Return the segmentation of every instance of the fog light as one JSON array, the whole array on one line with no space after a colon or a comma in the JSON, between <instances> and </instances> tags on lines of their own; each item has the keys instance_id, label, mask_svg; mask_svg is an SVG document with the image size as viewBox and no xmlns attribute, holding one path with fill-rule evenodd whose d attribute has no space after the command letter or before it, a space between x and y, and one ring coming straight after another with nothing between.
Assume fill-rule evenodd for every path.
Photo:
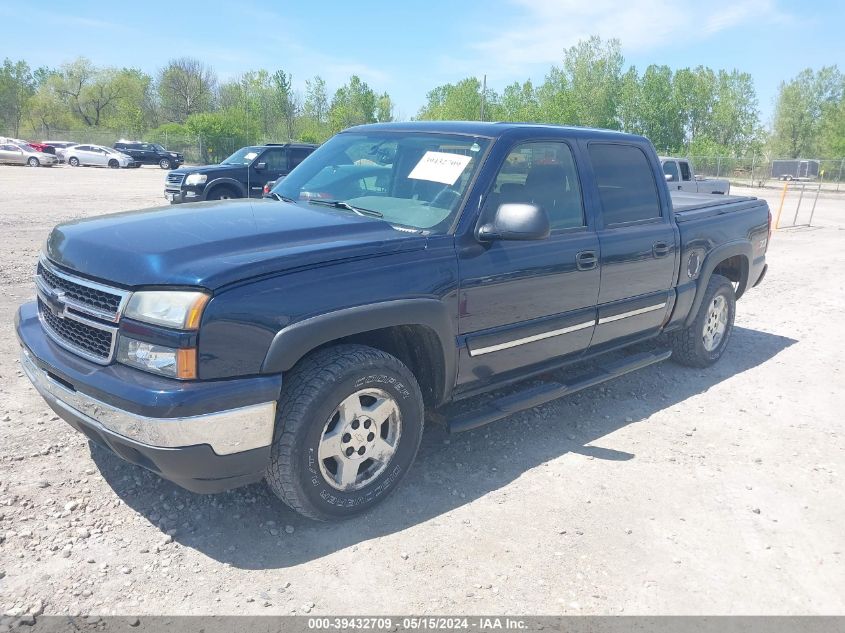
<instances>
[{"instance_id":1,"label":"fog light","mask_svg":"<svg viewBox=\"0 0 845 633\"><path fill-rule=\"evenodd\" d=\"M145 342L122 336L119 343L117 357L118 362L149 372L181 379L191 379L196 378L196 349L177 349Z\"/></svg>"}]
</instances>

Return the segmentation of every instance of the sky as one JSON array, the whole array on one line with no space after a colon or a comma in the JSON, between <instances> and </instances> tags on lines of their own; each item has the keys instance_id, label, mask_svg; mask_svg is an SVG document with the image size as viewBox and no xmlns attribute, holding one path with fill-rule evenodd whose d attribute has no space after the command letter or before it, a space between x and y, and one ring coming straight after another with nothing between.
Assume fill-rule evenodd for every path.
<instances>
[{"instance_id":1,"label":"sky","mask_svg":"<svg viewBox=\"0 0 845 633\"><path fill-rule=\"evenodd\" d=\"M305 80L318 74L326 80L330 94L356 73L378 92L387 91L395 100L398 118L412 118L425 102L426 92L438 85L486 74L489 86L500 92L507 84L529 78L539 84L553 64L561 64L564 49L593 34L621 41L626 66L635 65L641 72L650 64L666 64L674 69L699 65L750 72L754 80L764 124L772 115L778 84L805 68L836 64L845 71L845 0L708 0L704 9L691 0L466 0L307 2L237 0L113 2L78 0L70 2L6 0L0 4L0 58L25 59L33 66L58 66L82 54L98 65L136 67L153 74L171 58L191 55L212 66L223 81L251 69L284 70L293 74L295 88L304 92Z\"/></svg>"}]
</instances>

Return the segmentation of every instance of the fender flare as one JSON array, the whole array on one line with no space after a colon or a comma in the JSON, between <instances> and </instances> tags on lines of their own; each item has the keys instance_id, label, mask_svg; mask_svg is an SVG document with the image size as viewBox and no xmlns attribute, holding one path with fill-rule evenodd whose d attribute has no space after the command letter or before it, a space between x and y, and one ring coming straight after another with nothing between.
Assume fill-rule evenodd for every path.
<instances>
[{"instance_id":1,"label":"fender flare","mask_svg":"<svg viewBox=\"0 0 845 633\"><path fill-rule=\"evenodd\" d=\"M451 316L444 303L436 299L418 298L388 301L342 309L308 318L286 326L274 336L261 368L261 373L281 373L289 370L310 351L334 340L383 328L397 326L426 326L436 334L440 344L443 362L443 384L440 389L444 400L451 394L456 378L456 357L455 334Z\"/></svg>"},{"instance_id":2,"label":"fender flare","mask_svg":"<svg viewBox=\"0 0 845 633\"><path fill-rule=\"evenodd\" d=\"M224 184L233 188L243 197L248 197L245 192L245 188L242 183L232 178L226 177L219 177L207 183L203 190L202 200L207 200L208 193L219 185Z\"/></svg>"},{"instance_id":3,"label":"fender flare","mask_svg":"<svg viewBox=\"0 0 845 633\"><path fill-rule=\"evenodd\" d=\"M684 323L685 327L691 326L699 310L708 284L716 266L724 260L737 255L744 257L748 263L749 267L752 260L752 247L750 241L739 241L722 245L716 248L707 255L702 265L698 278L698 282L694 299ZM740 281L737 294L737 298L742 295L748 282L747 277L744 281Z\"/></svg>"}]
</instances>

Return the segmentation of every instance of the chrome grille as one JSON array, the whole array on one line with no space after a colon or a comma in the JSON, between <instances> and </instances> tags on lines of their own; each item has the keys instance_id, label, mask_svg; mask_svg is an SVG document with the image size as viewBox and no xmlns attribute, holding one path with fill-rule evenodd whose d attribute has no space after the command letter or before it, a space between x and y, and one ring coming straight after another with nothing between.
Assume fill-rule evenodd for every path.
<instances>
[{"instance_id":1,"label":"chrome grille","mask_svg":"<svg viewBox=\"0 0 845 633\"><path fill-rule=\"evenodd\" d=\"M38 303L39 315L43 325L52 338L66 348L82 356L100 363L109 363L113 352L115 333L114 328L107 330L85 321L55 315L39 296Z\"/></svg>"},{"instance_id":2,"label":"chrome grille","mask_svg":"<svg viewBox=\"0 0 845 633\"><path fill-rule=\"evenodd\" d=\"M124 303L128 298L129 293L125 291L98 283L61 271L50 263L43 255L39 262L35 279L37 289L48 298L60 299L71 308L89 316L108 321L118 322Z\"/></svg>"},{"instance_id":3,"label":"chrome grille","mask_svg":"<svg viewBox=\"0 0 845 633\"><path fill-rule=\"evenodd\" d=\"M166 184L165 189L179 190L184 180L185 176L184 174L174 173L169 173L166 177Z\"/></svg>"},{"instance_id":4,"label":"chrome grille","mask_svg":"<svg viewBox=\"0 0 845 633\"><path fill-rule=\"evenodd\" d=\"M65 277L61 277L46 268L43 264L39 263L38 268L38 273L49 287L63 291L67 297L86 305L93 307L104 312L117 313L120 306L121 297L116 295L71 281Z\"/></svg>"},{"instance_id":5,"label":"chrome grille","mask_svg":"<svg viewBox=\"0 0 845 633\"><path fill-rule=\"evenodd\" d=\"M117 324L130 293L63 272L42 256L35 277L38 300L38 313L45 332L57 344L82 357L101 364L107 364L112 361L117 333Z\"/></svg>"}]
</instances>

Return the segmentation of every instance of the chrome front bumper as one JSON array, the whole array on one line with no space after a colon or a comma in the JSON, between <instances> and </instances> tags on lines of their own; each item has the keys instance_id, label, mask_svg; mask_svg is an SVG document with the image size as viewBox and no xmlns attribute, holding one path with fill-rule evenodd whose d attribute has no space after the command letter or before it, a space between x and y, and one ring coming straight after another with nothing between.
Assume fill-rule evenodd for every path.
<instances>
[{"instance_id":1,"label":"chrome front bumper","mask_svg":"<svg viewBox=\"0 0 845 633\"><path fill-rule=\"evenodd\" d=\"M111 432L143 445L153 448L178 448L208 444L216 455L229 455L255 449L268 447L272 441L276 407L276 402L268 402L237 408L188 417L162 418L147 417L114 407L66 386L35 365L26 347L21 350L21 367L42 397L59 413L65 412L68 416L78 418L97 430Z\"/></svg>"}]
</instances>

